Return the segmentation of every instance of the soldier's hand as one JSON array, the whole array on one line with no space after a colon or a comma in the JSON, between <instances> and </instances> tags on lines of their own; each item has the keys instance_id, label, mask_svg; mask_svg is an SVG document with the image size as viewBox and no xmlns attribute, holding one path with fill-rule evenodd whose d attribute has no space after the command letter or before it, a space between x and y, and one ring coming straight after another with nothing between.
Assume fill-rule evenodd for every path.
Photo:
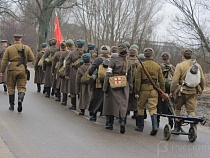
<instances>
[{"instance_id":1,"label":"soldier's hand","mask_svg":"<svg viewBox=\"0 0 210 158\"><path fill-rule=\"evenodd\" d=\"M136 93L135 98L139 98L139 95L137 94Z\"/></svg>"},{"instance_id":2,"label":"soldier's hand","mask_svg":"<svg viewBox=\"0 0 210 158\"><path fill-rule=\"evenodd\" d=\"M169 98L172 98L173 97L173 93L170 93L169 96Z\"/></svg>"},{"instance_id":3,"label":"soldier's hand","mask_svg":"<svg viewBox=\"0 0 210 158\"><path fill-rule=\"evenodd\" d=\"M1 78L3 75L4 77L4 73L0 73Z\"/></svg>"}]
</instances>

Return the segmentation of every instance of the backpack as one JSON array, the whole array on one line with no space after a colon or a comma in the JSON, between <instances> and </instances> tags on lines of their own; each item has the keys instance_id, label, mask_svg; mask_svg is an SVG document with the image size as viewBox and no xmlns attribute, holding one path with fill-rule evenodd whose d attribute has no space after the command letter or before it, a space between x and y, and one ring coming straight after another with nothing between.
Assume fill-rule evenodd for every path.
<instances>
[{"instance_id":1,"label":"backpack","mask_svg":"<svg viewBox=\"0 0 210 158\"><path fill-rule=\"evenodd\" d=\"M171 89L170 88L171 85L174 72L173 65L169 64L170 65L166 64L161 64L163 75L165 79L165 87L167 91Z\"/></svg>"},{"instance_id":2,"label":"backpack","mask_svg":"<svg viewBox=\"0 0 210 158\"><path fill-rule=\"evenodd\" d=\"M129 60L131 64L132 69L132 73L133 81L135 80L135 73L139 63L138 60L134 59L136 60Z\"/></svg>"},{"instance_id":3,"label":"backpack","mask_svg":"<svg viewBox=\"0 0 210 158\"><path fill-rule=\"evenodd\" d=\"M104 81L108 67L109 63L109 59L104 59L102 64L99 65L98 72L98 78L102 81Z\"/></svg>"},{"instance_id":4,"label":"backpack","mask_svg":"<svg viewBox=\"0 0 210 158\"><path fill-rule=\"evenodd\" d=\"M184 82L184 84L188 87L195 87L200 83L201 75L200 68L199 70L198 63L195 61L197 60L194 60L190 67L187 71L186 76Z\"/></svg>"}]
</instances>

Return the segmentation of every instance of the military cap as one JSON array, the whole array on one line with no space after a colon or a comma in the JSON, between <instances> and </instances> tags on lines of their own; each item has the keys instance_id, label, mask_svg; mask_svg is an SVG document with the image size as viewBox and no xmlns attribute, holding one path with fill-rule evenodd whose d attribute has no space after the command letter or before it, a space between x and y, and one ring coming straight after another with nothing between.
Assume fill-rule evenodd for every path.
<instances>
[{"instance_id":1,"label":"military cap","mask_svg":"<svg viewBox=\"0 0 210 158\"><path fill-rule=\"evenodd\" d=\"M134 48L131 49L130 47L129 51L129 55L137 55L138 54L138 50Z\"/></svg>"},{"instance_id":2,"label":"military cap","mask_svg":"<svg viewBox=\"0 0 210 158\"><path fill-rule=\"evenodd\" d=\"M162 60L166 60L170 59L171 55L169 54L171 53L166 52L162 53L161 58L162 56Z\"/></svg>"},{"instance_id":3,"label":"military cap","mask_svg":"<svg viewBox=\"0 0 210 158\"><path fill-rule=\"evenodd\" d=\"M72 39L68 39L67 41L66 39L66 44L69 48L70 47L74 46L74 41Z\"/></svg>"},{"instance_id":4,"label":"military cap","mask_svg":"<svg viewBox=\"0 0 210 158\"><path fill-rule=\"evenodd\" d=\"M62 41L60 45L62 49L66 48L66 46L67 46L65 41Z\"/></svg>"},{"instance_id":5,"label":"military cap","mask_svg":"<svg viewBox=\"0 0 210 158\"><path fill-rule=\"evenodd\" d=\"M8 40L1 40L1 43L8 43Z\"/></svg>"},{"instance_id":6,"label":"military cap","mask_svg":"<svg viewBox=\"0 0 210 158\"><path fill-rule=\"evenodd\" d=\"M106 45L102 45L99 52L103 54L109 54L110 52L110 47Z\"/></svg>"},{"instance_id":7,"label":"military cap","mask_svg":"<svg viewBox=\"0 0 210 158\"><path fill-rule=\"evenodd\" d=\"M145 48L143 52L144 52L144 56L146 57L150 57L154 54L154 50L151 48Z\"/></svg>"},{"instance_id":8,"label":"military cap","mask_svg":"<svg viewBox=\"0 0 210 158\"><path fill-rule=\"evenodd\" d=\"M46 48L47 47L47 43L41 43L40 46L42 48Z\"/></svg>"},{"instance_id":9,"label":"military cap","mask_svg":"<svg viewBox=\"0 0 210 158\"><path fill-rule=\"evenodd\" d=\"M123 43L121 44L119 44L118 47L118 53L124 52L125 54L125 50L127 52L128 47Z\"/></svg>"},{"instance_id":10,"label":"military cap","mask_svg":"<svg viewBox=\"0 0 210 158\"><path fill-rule=\"evenodd\" d=\"M137 51L139 51L139 47L135 44L134 44L130 46L130 49L137 49Z\"/></svg>"},{"instance_id":11,"label":"military cap","mask_svg":"<svg viewBox=\"0 0 210 158\"><path fill-rule=\"evenodd\" d=\"M56 45L57 41L57 39L55 38L53 38L48 41L50 45Z\"/></svg>"},{"instance_id":12,"label":"military cap","mask_svg":"<svg viewBox=\"0 0 210 158\"><path fill-rule=\"evenodd\" d=\"M89 43L88 46L88 50L94 50L95 46L95 44L93 43Z\"/></svg>"},{"instance_id":13,"label":"military cap","mask_svg":"<svg viewBox=\"0 0 210 158\"><path fill-rule=\"evenodd\" d=\"M117 46L112 46L111 49L112 54L113 53L117 53Z\"/></svg>"},{"instance_id":14,"label":"military cap","mask_svg":"<svg viewBox=\"0 0 210 158\"><path fill-rule=\"evenodd\" d=\"M14 34L13 37L18 38L22 38L23 35L21 34Z\"/></svg>"},{"instance_id":15,"label":"military cap","mask_svg":"<svg viewBox=\"0 0 210 158\"><path fill-rule=\"evenodd\" d=\"M84 53L82 56L82 60L86 63L90 61L91 57L91 54L89 53Z\"/></svg>"},{"instance_id":16,"label":"military cap","mask_svg":"<svg viewBox=\"0 0 210 158\"><path fill-rule=\"evenodd\" d=\"M182 54L186 56L192 56L192 52L193 53L191 49L184 48L183 50L182 48Z\"/></svg>"},{"instance_id":17,"label":"military cap","mask_svg":"<svg viewBox=\"0 0 210 158\"><path fill-rule=\"evenodd\" d=\"M140 54L138 55L138 59L139 59L143 62L144 61L146 57L145 58L144 54Z\"/></svg>"},{"instance_id":18,"label":"military cap","mask_svg":"<svg viewBox=\"0 0 210 158\"><path fill-rule=\"evenodd\" d=\"M81 48L85 45L85 41L81 39L78 39L75 43L77 47Z\"/></svg>"},{"instance_id":19,"label":"military cap","mask_svg":"<svg viewBox=\"0 0 210 158\"><path fill-rule=\"evenodd\" d=\"M130 43L127 41L126 41L123 43L127 46L128 50L130 47Z\"/></svg>"}]
</instances>

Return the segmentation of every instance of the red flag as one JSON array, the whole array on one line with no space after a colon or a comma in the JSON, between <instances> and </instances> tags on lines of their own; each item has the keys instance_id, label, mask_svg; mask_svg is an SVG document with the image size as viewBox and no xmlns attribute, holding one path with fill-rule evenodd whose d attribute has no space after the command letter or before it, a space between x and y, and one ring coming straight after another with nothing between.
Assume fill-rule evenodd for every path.
<instances>
[{"instance_id":1,"label":"red flag","mask_svg":"<svg viewBox=\"0 0 210 158\"><path fill-rule=\"evenodd\" d=\"M55 22L54 35L57 40L57 45L60 46L60 44L63 38L62 35L60 28L58 17L56 14Z\"/></svg>"}]
</instances>

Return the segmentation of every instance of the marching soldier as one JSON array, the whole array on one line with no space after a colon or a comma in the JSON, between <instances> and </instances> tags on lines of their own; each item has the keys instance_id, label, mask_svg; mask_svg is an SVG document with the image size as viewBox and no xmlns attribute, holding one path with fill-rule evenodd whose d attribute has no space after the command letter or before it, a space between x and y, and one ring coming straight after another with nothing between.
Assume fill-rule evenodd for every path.
<instances>
[{"instance_id":1,"label":"marching soldier","mask_svg":"<svg viewBox=\"0 0 210 158\"><path fill-rule=\"evenodd\" d=\"M135 86L135 97L138 99L137 104L138 113L137 120L137 125L138 125L135 130L138 131L143 132L144 126L144 110L146 106L148 110L151 117L152 125L152 130L150 134L151 135L156 135L157 133L158 128L157 117L156 113L157 113L158 93L154 88L144 71L142 67L142 65L139 65L136 71ZM145 48L144 51L144 55L146 58L143 64L148 71L155 83L156 82L157 84L157 80L160 84L160 88L164 91L165 91L165 83L164 79L160 65L153 61L154 50L151 48Z\"/></svg>"},{"instance_id":2,"label":"marching soldier","mask_svg":"<svg viewBox=\"0 0 210 158\"><path fill-rule=\"evenodd\" d=\"M10 105L9 110L14 111L15 92L15 88L17 85L18 93L18 109L17 107L18 112L22 112L22 104L26 90L27 75L26 72L26 63L28 62L32 62L34 59L34 55L29 46L21 44L22 39L22 35L15 34L14 37L14 44L10 46L6 49L2 60L0 73L1 77L4 73L7 66L8 64L7 78L7 82L9 97L9 101Z\"/></svg>"},{"instance_id":3,"label":"marching soldier","mask_svg":"<svg viewBox=\"0 0 210 158\"><path fill-rule=\"evenodd\" d=\"M35 72L34 83L38 84L37 85L37 92L40 92L41 90L41 86L44 82L44 73L42 69L42 64L44 64L40 62L43 62L39 60L42 60L42 57L46 49L47 45L47 43L43 43L39 46L43 49L41 51L37 53L35 62L34 67Z\"/></svg>"},{"instance_id":4,"label":"marching soldier","mask_svg":"<svg viewBox=\"0 0 210 158\"><path fill-rule=\"evenodd\" d=\"M45 77L44 86L46 93L45 97L50 98L50 94L52 85L52 81L53 77L51 71L52 66L52 62L54 54L58 51L58 47L56 46L57 40L54 38L53 38L49 40L49 45L51 46L47 48L43 56L43 70L45 73ZM52 89L52 95L53 93L54 89L53 91Z\"/></svg>"},{"instance_id":5,"label":"marching soldier","mask_svg":"<svg viewBox=\"0 0 210 158\"><path fill-rule=\"evenodd\" d=\"M103 91L105 92L104 96L104 100L103 115L107 116L108 117L108 121L106 125L106 129L111 130L113 130L114 117L116 117L121 118L120 129L120 133L123 134L125 133L125 127L126 117L128 105L129 98L129 94L132 90L132 69L130 64L126 57L127 55L127 46L124 44L120 44L118 47L118 53L119 53L118 57L114 58L111 59L109 65L107 73L104 82Z\"/></svg>"},{"instance_id":6,"label":"marching soldier","mask_svg":"<svg viewBox=\"0 0 210 158\"><path fill-rule=\"evenodd\" d=\"M2 62L3 55L5 51L8 46L8 41L6 40L1 40L0 55L0 66L1 64L1 60ZM5 72L4 76L0 77L0 83L3 83L4 91L5 92L7 92L6 80L7 76Z\"/></svg>"},{"instance_id":7,"label":"marching soldier","mask_svg":"<svg viewBox=\"0 0 210 158\"><path fill-rule=\"evenodd\" d=\"M93 91L93 94L91 98L89 109L88 108L91 118L90 116L90 121L96 121L97 117L97 112L102 111L103 107L103 103L104 93L102 89L103 88L104 78L99 78L102 76L100 75L99 74L96 80L96 85ZM99 53L99 57L96 58L93 62L89 70L89 75L91 76L97 69L98 71L98 75L101 71L99 70L99 66L106 60L107 62L109 58L110 48L110 47L106 45L104 45L100 48ZM106 72L106 68L104 74L105 77ZM108 68L108 63L107 66Z\"/></svg>"},{"instance_id":8,"label":"marching soldier","mask_svg":"<svg viewBox=\"0 0 210 158\"><path fill-rule=\"evenodd\" d=\"M84 52L85 46L84 48L85 42L85 41L80 39L75 42L76 48L75 50L68 54L68 56L66 58L66 63L65 67L70 67L69 73L70 77L70 89L71 103L72 106L68 109L76 110L76 93L77 95L76 86L76 76L77 70L81 65L81 57Z\"/></svg>"},{"instance_id":9,"label":"marching soldier","mask_svg":"<svg viewBox=\"0 0 210 158\"><path fill-rule=\"evenodd\" d=\"M90 53L93 60L95 57L95 44L93 43L89 43L87 47L88 47L87 52L88 53Z\"/></svg>"},{"instance_id":10,"label":"marching soldier","mask_svg":"<svg viewBox=\"0 0 210 158\"><path fill-rule=\"evenodd\" d=\"M175 108L175 112L177 116L180 116L181 108L184 104L188 115L193 116L195 116L195 112L197 105L197 95L201 95L204 89L205 81L204 75L202 69L200 65L196 62L197 67L200 71L200 82L196 87L192 87L188 86L185 82L186 76L188 70L191 66L195 60L192 59L192 50L188 49L183 49L182 52L182 59L183 61L176 66L175 70L170 89L170 96L174 95ZM177 121L175 124L174 130L178 132L179 132L181 127L180 126L179 122Z\"/></svg>"}]
</instances>

